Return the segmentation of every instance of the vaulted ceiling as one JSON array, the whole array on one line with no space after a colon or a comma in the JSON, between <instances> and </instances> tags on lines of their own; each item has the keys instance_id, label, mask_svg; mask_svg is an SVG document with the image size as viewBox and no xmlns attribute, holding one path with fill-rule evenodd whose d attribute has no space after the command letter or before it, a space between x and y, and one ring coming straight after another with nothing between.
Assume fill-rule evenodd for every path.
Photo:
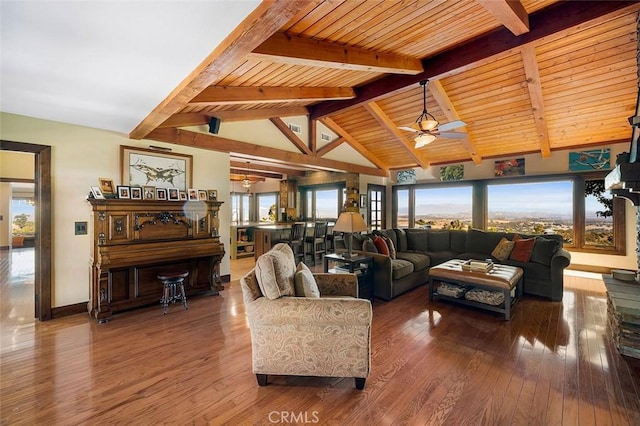
<instances>
[{"instance_id":1,"label":"vaulted ceiling","mask_svg":"<svg viewBox=\"0 0 640 426\"><path fill-rule=\"evenodd\" d=\"M386 177L391 170L467 161L479 163L485 159L533 152L547 158L551 151L629 141L631 130L627 118L635 113L638 86L637 31L638 2L527 0L438 0L398 1L376 0L284 0L262 2L200 65L130 132L131 139L145 138L232 153L234 171L242 174L246 161L275 176L310 169L342 170ZM288 139L297 151L293 152L196 132L184 127L206 124L212 116L227 122L268 118ZM467 125L456 129L463 137L455 139L440 138L416 150L413 133L398 129L412 124L423 110L423 96L419 82L428 78L427 109L441 124L460 119ZM329 143L317 141L313 131L307 144L287 128L282 118L307 114L313 125L319 120L340 137ZM364 166L327 158L326 154L342 144L348 144L374 166Z\"/></svg>"}]
</instances>

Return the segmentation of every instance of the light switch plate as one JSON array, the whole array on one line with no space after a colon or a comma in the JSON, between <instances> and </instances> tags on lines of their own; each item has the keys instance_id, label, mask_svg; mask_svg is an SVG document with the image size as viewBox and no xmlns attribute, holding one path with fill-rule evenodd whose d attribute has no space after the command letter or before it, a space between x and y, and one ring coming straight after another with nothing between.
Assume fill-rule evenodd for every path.
<instances>
[{"instance_id":1,"label":"light switch plate","mask_svg":"<svg viewBox=\"0 0 640 426\"><path fill-rule=\"evenodd\" d=\"M87 233L87 222L75 222L75 235L86 235Z\"/></svg>"}]
</instances>

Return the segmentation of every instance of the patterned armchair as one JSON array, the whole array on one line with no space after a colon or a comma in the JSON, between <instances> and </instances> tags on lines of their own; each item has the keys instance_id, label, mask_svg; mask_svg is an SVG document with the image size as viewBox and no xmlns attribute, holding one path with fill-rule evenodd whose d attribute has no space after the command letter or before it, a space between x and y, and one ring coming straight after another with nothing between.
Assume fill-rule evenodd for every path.
<instances>
[{"instance_id":1,"label":"patterned armchair","mask_svg":"<svg viewBox=\"0 0 640 426\"><path fill-rule=\"evenodd\" d=\"M299 264L297 273L293 253L287 244L277 244L268 252L259 257L255 268L240 280L251 333L253 371L260 386L266 386L268 375L285 375L343 377L355 377L355 387L363 390L370 368L370 343L372 311L370 300L357 299L357 277L352 274L312 274L304 264ZM309 279L317 285L320 297L296 297L296 292L307 294ZM305 289L298 284L306 279Z\"/></svg>"}]
</instances>

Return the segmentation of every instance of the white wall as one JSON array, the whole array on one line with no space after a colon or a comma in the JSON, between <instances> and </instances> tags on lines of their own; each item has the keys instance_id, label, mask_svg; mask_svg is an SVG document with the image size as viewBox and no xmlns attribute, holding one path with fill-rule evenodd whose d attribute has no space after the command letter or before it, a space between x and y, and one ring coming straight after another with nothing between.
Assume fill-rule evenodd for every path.
<instances>
[{"instance_id":1,"label":"white wall","mask_svg":"<svg viewBox=\"0 0 640 426\"><path fill-rule=\"evenodd\" d=\"M112 178L117 185L121 182L120 161L120 145L147 147L151 144L158 146L170 146L174 152L193 155L193 187L200 189L218 189L219 200L229 203L229 154L144 140L138 141L129 139L123 134L4 113L0 113L0 139L52 146L53 250L53 276L52 307L64 306L88 301L89 295L89 259L90 235L74 236L74 221L90 221L90 208L86 200L90 186L96 186L100 177ZM225 242L227 253L229 250L229 235L230 209L223 206L220 216L221 241ZM230 274L228 254L221 264L221 274Z\"/></svg>"}]
</instances>

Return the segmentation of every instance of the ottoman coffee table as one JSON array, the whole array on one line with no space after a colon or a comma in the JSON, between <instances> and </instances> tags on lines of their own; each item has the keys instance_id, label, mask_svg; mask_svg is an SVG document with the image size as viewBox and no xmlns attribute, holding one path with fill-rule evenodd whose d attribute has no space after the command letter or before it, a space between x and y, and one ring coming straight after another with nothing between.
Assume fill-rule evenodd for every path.
<instances>
[{"instance_id":1,"label":"ottoman coffee table","mask_svg":"<svg viewBox=\"0 0 640 426\"><path fill-rule=\"evenodd\" d=\"M497 264L492 264L492 268L488 271L480 270L469 270L469 260L453 259L429 269L429 302L433 301L434 297L495 312L503 313L506 320L510 320L513 306L523 294L523 270L519 267ZM476 261L481 265L481 261Z\"/></svg>"}]
</instances>

